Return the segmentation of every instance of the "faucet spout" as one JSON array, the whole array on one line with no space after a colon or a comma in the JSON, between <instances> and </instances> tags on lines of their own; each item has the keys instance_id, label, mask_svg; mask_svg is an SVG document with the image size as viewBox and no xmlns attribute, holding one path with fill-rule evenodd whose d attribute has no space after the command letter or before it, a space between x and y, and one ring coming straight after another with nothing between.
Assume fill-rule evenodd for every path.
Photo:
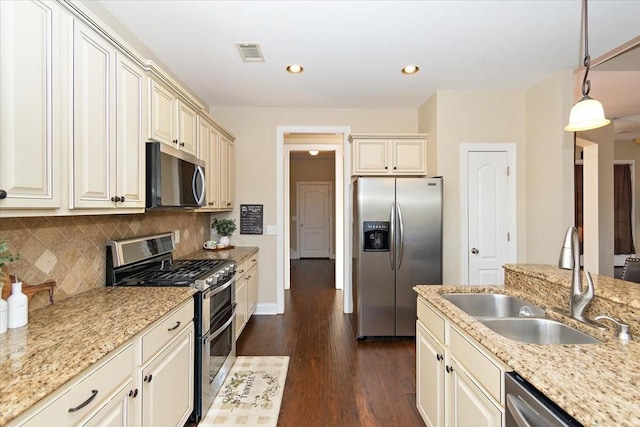
<instances>
[{"instance_id":1,"label":"faucet spout","mask_svg":"<svg viewBox=\"0 0 640 427\"><path fill-rule=\"evenodd\" d=\"M558 265L561 269L572 270L571 293L569 303L569 312L570 316L578 319L583 319L585 309L594 297L594 290L593 281L590 273L585 271L586 283L586 289L583 289L580 271L579 252L579 243L578 232L576 228L572 226L567 229L564 240L563 246L561 250Z\"/></svg>"}]
</instances>

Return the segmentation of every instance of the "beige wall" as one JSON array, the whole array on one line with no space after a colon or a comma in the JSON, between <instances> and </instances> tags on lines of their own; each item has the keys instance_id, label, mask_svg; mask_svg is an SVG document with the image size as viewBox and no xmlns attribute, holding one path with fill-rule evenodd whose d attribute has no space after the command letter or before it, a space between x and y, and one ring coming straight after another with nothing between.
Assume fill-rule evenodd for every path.
<instances>
[{"instance_id":1,"label":"beige wall","mask_svg":"<svg viewBox=\"0 0 640 427\"><path fill-rule=\"evenodd\" d=\"M443 220L443 283L461 283L461 267L460 263L462 231L460 205L460 143L511 143L516 144L518 156L518 194L524 194L524 180L520 179L524 162L520 152L524 151L525 135L525 91L440 91L420 107L420 131L428 133L430 142L435 141L437 157L437 175L444 176ZM524 224L524 212L519 200L517 224ZM524 236L520 236L520 246L524 245ZM522 234L524 227L519 225L518 234Z\"/></svg>"},{"instance_id":2,"label":"beige wall","mask_svg":"<svg viewBox=\"0 0 640 427\"><path fill-rule=\"evenodd\" d=\"M553 75L529 89L526 94L526 149L524 153L526 169L519 171L519 176L526 181L525 191L519 203L524 203L526 212L526 231L520 236L525 242L524 252L519 255L519 262L556 264L566 228L574 224L573 133L564 131L569 112L573 103L572 98L573 76L572 71L563 71Z\"/></svg>"},{"instance_id":3,"label":"beige wall","mask_svg":"<svg viewBox=\"0 0 640 427\"><path fill-rule=\"evenodd\" d=\"M0 240L6 240L12 253L18 252L21 256L18 261L8 266L8 272L14 274L30 285L39 284L49 279L55 280L57 285L54 292L54 301L59 301L79 293L100 287L105 286L106 252L106 241L180 230L181 240L176 246L175 257L182 257L201 248L202 243L209 238L210 232L209 214L172 211L130 215L116 215L49 217L4 218L0 221ZM47 292L36 294L30 301L29 306L31 310L48 304Z\"/></svg>"},{"instance_id":4,"label":"beige wall","mask_svg":"<svg viewBox=\"0 0 640 427\"><path fill-rule=\"evenodd\" d=\"M332 186L332 196L335 195L335 157L333 154L320 157L312 157L305 152L306 155L292 155L290 162L290 231L290 246L293 252L299 256L298 252L297 237L297 226L299 219L293 222L293 217L298 215L297 210L297 182L315 182L319 181L330 182ZM335 255L334 248L335 220L332 224L330 244L330 254ZM335 218L335 209L334 196L331 199L331 214Z\"/></svg>"},{"instance_id":5,"label":"beige wall","mask_svg":"<svg viewBox=\"0 0 640 427\"><path fill-rule=\"evenodd\" d=\"M212 107L211 112L225 127L236 136L236 205L244 203L256 203L264 205L264 224L276 224L276 126L350 126L353 133L394 133L417 133L417 111L413 109L301 109L279 108L234 108ZM260 247L259 304L276 304L276 270L277 254L276 236L264 235L245 235L235 234L232 239L235 245L248 245ZM233 212L230 217L237 218L239 213Z\"/></svg>"}]
</instances>

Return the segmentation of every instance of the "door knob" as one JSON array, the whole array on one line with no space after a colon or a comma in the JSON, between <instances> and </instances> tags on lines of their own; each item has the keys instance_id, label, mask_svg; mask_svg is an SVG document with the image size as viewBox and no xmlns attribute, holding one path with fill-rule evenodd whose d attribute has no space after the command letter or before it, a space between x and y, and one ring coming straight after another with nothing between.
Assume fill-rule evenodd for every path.
<instances>
[{"instance_id":1,"label":"door knob","mask_svg":"<svg viewBox=\"0 0 640 427\"><path fill-rule=\"evenodd\" d=\"M472 248L471 251L472 254L478 254L479 252L480 251L476 248Z\"/></svg>"}]
</instances>

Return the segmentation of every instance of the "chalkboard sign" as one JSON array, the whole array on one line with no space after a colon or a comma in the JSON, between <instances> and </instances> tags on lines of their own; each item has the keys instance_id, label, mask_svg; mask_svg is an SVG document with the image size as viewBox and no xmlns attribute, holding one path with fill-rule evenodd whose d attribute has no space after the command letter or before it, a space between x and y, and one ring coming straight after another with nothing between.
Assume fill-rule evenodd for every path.
<instances>
[{"instance_id":1,"label":"chalkboard sign","mask_svg":"<svg viewBox=\"0 0 640 427\"><path fill-rule=\"evenodd\" d=\"M240 204L240 234L263 234L263 204Z\"/></svg>"}]
</instances>

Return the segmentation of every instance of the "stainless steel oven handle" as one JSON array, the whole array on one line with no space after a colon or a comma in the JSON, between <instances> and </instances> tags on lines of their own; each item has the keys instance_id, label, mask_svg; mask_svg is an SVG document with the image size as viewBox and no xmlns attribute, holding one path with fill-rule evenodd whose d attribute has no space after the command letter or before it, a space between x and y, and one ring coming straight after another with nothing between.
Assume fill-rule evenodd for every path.
<instances>
[{"instance_id":1,"label":"stainless steel oven handle","mask_svg":"<svg viewBox=\"0 0 640 427\"><path fill-rule=\"evenodd\" d=\"M233 304L233 309L229 320L222 326L208 337L205 341L205 344L209 344L212 340L216 338L232 323L235 318L237 302Z\"/></svg>"},{"instance_id":2,"label":"stainless steel oven handle","mask_svg":"<svg viewBox=\"0 0 640 427\"><path fill-rule=\"evenodd\" d=\"M219 293L231 286L231 285L234 281L235 277L235 273L234 273L229 281L218 287L213 288L209 290L204 293L203 298L207 299L210 298L218 293Z\"/></svg>"}]
</instances>

